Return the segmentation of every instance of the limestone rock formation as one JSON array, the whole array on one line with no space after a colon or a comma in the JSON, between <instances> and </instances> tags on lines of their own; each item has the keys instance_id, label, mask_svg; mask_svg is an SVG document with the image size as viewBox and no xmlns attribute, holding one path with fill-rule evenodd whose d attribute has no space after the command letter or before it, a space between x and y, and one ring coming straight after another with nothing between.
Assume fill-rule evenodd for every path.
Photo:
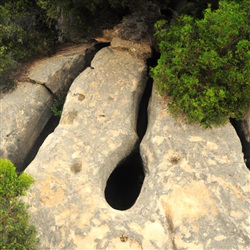
<instances>
[{"instance_id":1,"label":"limestone rock formation","mask_svg":"<svg viewBox=\"0 0 250 250\"><path fill-rule=\"evenodd\" d=\"M5 95L0 100L0 122L1 126L0 137L0 157L3 158L10 159L18 169L22 169L24 160L40 133L52 114L51 109L53 102L53 98L47 89L40 85L33 84L28 82L23 82L12 92Z\"/></svg>"},{"instance_id":2,"label":"limestone rock formation","mask_svg":"<svg viewBox=\"0 0 250 250\"><path fill-rule=\"evenodd\" d=\"M111 47L113 48L126 50L130 52L132 54L136 54L137 57L142 59L146 59L150 57L151 55L151 50L150 45L147 41L141 42L140 43L132 41L124 40L118 37L114 37L111 42Z\"/></svg>"},{"instance_id":3,"label":"limestone rock formation","mask_svg":"<svg viewBox=\"0 0 250 250\"><path fill-rule=\"evenodd\" d=\"M147 66L144 61L132 56L129 52L117 50L107 47L97 53L89 68L77 77L70 89L68 94L59 126L45 141L34 160L25 171L32 174L36 181L25 199L31 206L32 221L36 226L40 235L42 249L120 249L125 246L141 249L143 237L147 238L143 243L144 248L151 248L150 236L154 233L158 240L162 237L166 238L166 234L157 222L145 215L150 213L143 204L127 212L123 212L112 209L105 200L104 191L107 179L118 163L133 150L139 140L136 131L136 124L139 101L145 87ZM160 227L160 235L153 232Z\"/></svg>"},{"instance_id":4,"label":"limestone rock formation","mask_svg":"<svg viewBox=\"0 0 250 250\"><path fill-rule=\"evenodd\" d=\"M60 98L64 96L69 89L59 126L46 139L35 158L25 171L33 176L36 182L22 199L30 205L31 223L36 226L40 239L39 249L73 249L165 249L170 250L193 249L213 249L220 250L247 249L250 243L249 207L250 189L250 177L242 156L240 141L231 125L219 128L207 130L195 125L187 125L172 118L166 108L166 101L153 90L149 108L149 118L147 131L140 145L140 152L144 162L145 176L141 192L136 202L130 209L123 211L112 209L105 199L105 189L108 178L119 163L139 146L140 140L137 134L137 116L140 102L147 80L147 66L145 61L151 55L150 42L146 36L151 26L142 19L134 15L137 33L134 32L134 20L124 19L117 36L112 37L111 46L103 49L97 53L90 66L83 71L86 64L87 45L65 51L55 57L37 62L28 73L26 82L20 84L16 90L0 99L2 106L1 117L0 157L10 158L17 166L26 155L51 114L50 108L52 104L54 95ZM71 81L78 76L70 87Z\"/></svg>"},{"instance_id":5,"label":"limestone rock formation","mask_svg":"<svg viewBox=\"0 0 250 250\"><path fill-rule=\"evenodd\" d=\"M22 170L24 166L24 162L28 154L42 130L52 115L51 108L55 96L62 98L66 93L73 80L86 66L90 52L94 47L90 44L84 44L79 46L74 46L74 48L67 48L50 58L45 58L34 63L27 73L22 76L15 90L0 97L0 120L1 124L0 139L0 157L9 159L14 163L18 170ZM43 85L46 85L46 89Z\"/></svg>"},{"instance_id":6,"label":"limestone rock formation","mask_svg":"<svg viewBox=\"0 0 250 250\"><path fill-rule=\"evenodd\" d=\"M78 74L83 71L83 69L87 67L86 54L93 49L92 45L86 43L63 50L59 53L50 58L46 58L38 61L31 67L28 74L28 78L32 81L46 86L53 94L59 98L64 98L67 94L69 88L71 84Z\"/></svg>"},{"instance_id":7,"label":"limestone rock formation","mask_svg":"<svg viewBox=\"0 0 250 250\"><path fill-rule=\"evenodd\" d=\"M153 92L149 113L149 122L146 134L141 144L141 153L144 161L147 174L144 183L144 188L138 201L138 205L143 199L148 199L147 209L154 211L161 220L163 228L168 231L171 236L171 240L176 249L247 249L250 243L249 234L250 227L249 223L250 179L249 171L244 164L240 142L232 126L228 124L224 127L207 130L197 126L184 124L176 121L172 118L166 108L166 100Z\"/></svg>"},{"instance_id":8,"label":"limestone rock formation","mask_svg":"<svg viewBox=\"0 0 250 250\"><path fill-rule=\"evenodd\" d=\"M133 150L138 141L136 130L136 114L145 83L146 65L142 60L132 56L128 51L121 51L108 47L98 52L89 68L79 75L71 87L65 104L61 121L55 132L46 139L34 161L28 167L26 172L32 174L36 181L24 200L30 204L31 221L37 228L41 242L40 249L190 249L246 249L249 244L249 172L244 164L239 140L230 123L225 127L208 130L195 126L178 123L169 115L162 97L153 91L149 112L149 125L140 148L144 163L146 175L141 192L134 206L126 211L115 210L109 206L104 197L104 191L107 179L118 163Z\"/></svg>"}]
</instances>

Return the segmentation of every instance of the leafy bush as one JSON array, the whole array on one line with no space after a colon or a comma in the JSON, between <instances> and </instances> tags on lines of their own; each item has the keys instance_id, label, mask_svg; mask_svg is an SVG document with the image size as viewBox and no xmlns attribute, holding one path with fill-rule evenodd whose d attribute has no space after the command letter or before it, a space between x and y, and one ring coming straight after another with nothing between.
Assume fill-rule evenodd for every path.
<instances>
[{"instance_id":1,"label":"leafy bush","mask_svg":"<svg viewBox=\"0 0 250 250\"><path fill-rule=\"evenodd\" d=\"M54 116L61 116L62 114L63 107L64 103L64 101L59 99L54 99L54 102L51 108L51 112L52 111Z\"/></svg>"},{"instance_id":2,"label":"leafy bush","mask_svg":"<svg viewBox=\"0 0 250 250\"><path fill-rule=\"evenodd\" d=\"M115 0L110 0L107 2L103 0L37 0L33 1L25 0L6 0L1 2L0 9L0 91L3 87L7 89L10 84L15 77L15 71L18 67L20 63L33 59L37 55L50 55L56 42L61 39L58 33L63 33L61 25L66 26L67 30L73 30L80 31L87 34L91 28L85 24L87 20L90 25L98 15L96 11L100 10L105 6L112 8L125 8L133 0L125 0L121 1ZM59 34L62 37L66 34ZM67 33L66 38L67 41Z\"/></svg>"},{"instance_id":3,"label":"leafy bush","mask_svg":"<svg viewBox=\"0 0 250 250\"><path fill-rule=\"evenodd\" d=\"M35 246L38 240L36 236L36 231L34 227L29 225L28 221L29 219L29 215L27 211L27 207L23 202L19 200L19 197L25 195L28 189L34 181L32 177L24 173L20 174L20 175L16 173L15 166L8 160L0 159L0 222L0 249L34 249Z\"/></svg>"},{"instance_id":4,"label":"leafy bush","mask_svg":"<svg viewBox=\"0 0 250 250\"><path fill-rule=\"evenodd\" d=\"M187 15L181 16L176 20L176 23L168 28L165 21L160 21L156 23L156 36L161 54L160 58L156 67L151 70L152 77L160 93L167 94L170 98L168 105L170 112L175 115L185 115L187 122L199 122L205 127L218 126L226 123L230 117L240 119L248 106L250 101L250 43L249 39L250 33L250 0L244 0L240 3L229 1L221 0L218 9L213 11L209 8L205 9L204 18L199 20Z\"/></svg>"},{"instance_id":5,"label":"leafy bush","mask_svg":"<svg viewBox=\"0 0 250 250\"><path fill-rule=\"evenodd\" d=\"M66 0L37 0L37 4L47 13L47 19L48 23L52 22L56 22L59 35L58 37L60 42L71 41L77 42L79 41L91 39L99 34L101 34L103 29L112 28L109 26L111 23L116 24L118 19L120 19L122 14L126 12L129 7L133 2L132 0L124 0L120 1L116 0Z\"/></svg>"},{"instance_id":6,"label":"leafy bush","mask_svg":"<svg viewBox=\"0 0 250 250\"><path fill-rule=\"evenodd\" d=\"M113 8L124 8L129 6L134 2L131 0L121 0L123 1L115 0L107 0L109 1L101 0L48 0L50 1L44 0L37 0L37 4L42 8L46 10L49 17L53 19L57 19L62 13L63 12L68 12L73 9L78 10L78 12L82 11L87 12L85 11L95 12L95 10L101 7L105 6L109 6Z\"/></svg>"},{"instance_id":7,"label":"leafy bush","mask_svg":"<svg viewBox=\"0 0 250 250\"><path fill-rule=\"evenodd\" d=\"M38 54L46 55L49 52L54 43L54 31L52 28L49 33L46 21L46 13L37 5L35 1L21 0L14 1L6 0L0 7L0 85L6 84L11 77L12 72L15 70L20 62L24 62L29 60Z\"/></svg>"}]
</instances>

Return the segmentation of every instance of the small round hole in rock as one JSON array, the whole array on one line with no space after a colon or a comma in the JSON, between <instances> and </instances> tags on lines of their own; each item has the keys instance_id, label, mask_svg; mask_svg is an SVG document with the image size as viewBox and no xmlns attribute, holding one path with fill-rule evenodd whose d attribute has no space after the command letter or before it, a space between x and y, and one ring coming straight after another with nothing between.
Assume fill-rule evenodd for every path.
<instances>
[{"instance_id":1,"label":"small round hole in rock","mask_svg":"<svg viewBox=\"0 0 250 250\"><path fill-rule=\"evenodd\" d=\"M132 207L135 203L140 193L143 182L145 177L142 160L138 150L137 152L133 152L121 162L117 166L111 174L107 182L105 190L105 198L109 205L113 208L119 210L126 210Z\"/></svg>"},{"instance_id":2,"label":"small round hole in rock","mask_svg":"<svg viewBox=\"0 0 250 250\"><path fill-rule=\"evenodd\" d=\"M74 163L70 168L72 172L76 174L80 172L82 169L82 165L79 161L78 163Z\"/></svg>"}]
</instances>

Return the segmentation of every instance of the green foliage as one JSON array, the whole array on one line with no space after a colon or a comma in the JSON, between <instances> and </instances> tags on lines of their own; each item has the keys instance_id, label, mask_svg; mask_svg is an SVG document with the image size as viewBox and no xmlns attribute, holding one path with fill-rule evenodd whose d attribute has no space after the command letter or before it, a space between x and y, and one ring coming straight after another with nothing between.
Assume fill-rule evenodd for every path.
<instances>
[{"instance_id":1,"label":"green foliage","mask_svg":"<svg viewBox=\"0 0 250 250\"><path fill-rule=\"evenodd\" d=\"M134 2L135 1L126 0L120 1L122 0L109 0L109 3L112 8L120 8L118 7L122 8L120 7L124 8L133 6ZM145 0L144 2L146 2Z\"/></svg>"},{"instance_id":2,"label":"green foliage","mask_svg":"<svg viewBox=\"0 0 250 250\"><path fill-rule=\"evenodd\" d=\"M89 33L91 23L97 15L97 11L104 8L125 8L133 0L124 0L122 1L112 0L107 1L101 0L36 0L32 1L28 0L5 0L0 6L0 91L3 86L9 85L14 77L15 71L22 62L25 62L33 58L37 55L49 55L53 49L56 40L58 42L58 35L56 29L56 25L62 23L72 29L72 25L77 30L81 30L81 32ZM85 25L87 21L89 24Z\"/></svg>"},{"instance_id":3,"label":"green foliage","mask_svg":"<svg viewBox=\"0 0 250 250\"><path fill-rule=\"evenodd\" d=\"M38 54L46 54L53 44L53 32L47 32L45 20L46 16L44 11L37 5L35 1L21 0L13 1L9 0L4 2L4 4L0 5L0 85L5 84L10 78L12 72L18 67L19 63L27 61Z\"/></svg>"},{"instance_id":4,"label":"green foliage","mask_svg":"<svg viewBox=\"0 0 250 250\"><path fill-rule=\"evenodd\" d=\"M73 3L73 0L57 0L53 1L51 0L47 1L43 0L37 0L37 5L39 6L46 11L47 17L50 18L46 20L49 21L55 19L55 20L58 19L63 12L69 11Z\"/></svg>"},{"instance_id":5,"label":"green foliage","mask_svg":"<svg viewBox=\"0 0 250 250\"><path fill-rule=\"evenodd\" d=\"M199 122L205 127L215 126L225 124L230 117L240 119L248 106L250 101L250 43L249 39L250 31L250 0L245 0L240 4L230 1L221 0L219 4L219 9L213 11L209 8L205 11L203 19L198 20L188 16L181 16L177 19L176 23L168 28L166 26L166 22L162 20L156 23L156 35L161 53L157 66L151 70L152 77L160 93L169 95L171 99L168 105L170 112L175 115L179 115L184 114L188 122Z\"/></svg>"},{"instance_id":6,"label":"green foliage","mask_svg":"<svg viewBox=\"0 0 250 250\"><path fill-rule=\"evenodd\" d=\"M26 192L34 181L32 177L24 173L20 174L20 175L16 173L15 166L8 160L0 159L0 222L0 249L33 249L38 241L35 228L28 223L29 219L29 215L27 211L27 207L24 202L20 201L19 197L26 194Z\"/></svg>"},{"instance_id":7,"label":"green foliage","mask_svg":"<svg viewBox=\"0 0 250 250\"><path fill-rule=\"evenodd\" d=\"M36 0L32 1L28 0L7 0L1 1L0 10L0 91L4 88L9 89L10 84L15 79L16 69L20 68L20 64L34 58L37 55L50 55L53 51L55 43L59 41L73 41L70 39L76 37L76 42L87 37L94 38L93 33L102 31L107 22L111 22L117 18L127 8L135 4L133 0L110 0L106 1L102 0ZM116 18L113 18L113 13Z\"/></svg>"},{"instance_id":8,"label":"green foliage","mask_svg":"<svg viewBox=\"0 0 250 250\"><path fill-rule=\"evenodd\" d=\"M61 116L64 103L64 101L58 99L54 99L54 102L51 108L52 112L53 112L54 116Z\"/></svg>"},{"instance_id":9,"label":"green foliage","mask_svg":"<svg viewBox=\"0 0 250 250\"><path fill-rule=\"evenodd\" d=\"M109 6L113 8L124 8L129 6L134 1L130 0L121 0L123 1L113 0L106 1L102 0L47 0L37 0L37 4L42 8L47 11L48 18L57 19L62 13L66 13L72 10L78 11L79 16L81 11L85 12L89 11L93 13L98 9L103 7L104 6L108 7Z\"/></svg>"}]
</instances>

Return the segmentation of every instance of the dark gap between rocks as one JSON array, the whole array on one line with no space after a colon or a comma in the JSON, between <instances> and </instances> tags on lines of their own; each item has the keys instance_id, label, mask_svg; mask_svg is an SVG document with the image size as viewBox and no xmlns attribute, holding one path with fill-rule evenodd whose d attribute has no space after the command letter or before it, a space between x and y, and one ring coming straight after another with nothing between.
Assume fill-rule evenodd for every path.
<instances>
[{"instance_id":1,"label":"dark gap between rocks","mask_svg":"<svg viewBox=\"0 0 250 250\"><path fill-rule=\"evenodd\" d=\"M137 133L140 140L141 142L146 132L148 123L148 114L147 110L150 97L152 92L153 80L152 78L149 78L146 84L146 87L144 92L142 96L139 108L137 122Z\"/></svg>"},{"instance_id":2,"label":"dark gap between rocks","mask_svg":"<svg viewBox=\"0 0 250 250\"><path fill-rule=\"evenodd\" d=\"M38 152L39 148L40 148L44 141L50 133L54 132L55 128L59 125L60 117L58 117L52 116L46 124L44 128L41 132L32 148L28 154L27 155L23 162L20 166L16 166L18 171L19 172L20 172L24 171L27 166L32 162ZM79 74L85 70L86 68L91 66L91 63L96 53L103 48L108 46L111 44L109 43L97 43L85 53L85 63L81 71ZM44 85L44 86L51 94L56 100L56 97L51 90ZM74 80L75 79L73 79L72 84ZM66 99L66 94L65 97ZM63 102L65 101L64 99Z\"/></svg>"},{"instance_id":3,"label":"dark gap between rocks","mask_svg":"<svg viewBox=\"0 0 250 250\"><path fill-rule=\"evenodd\" d=\"M137 133L139 138L139 142L135 150L132 151L131 154L121 161L114 170L109 177L107 181L105 190L104 192L107 203L113 208L119 210L126 210L132 207L135 203L140 194L143 183L145 176L143 162L140 154L139 147L142 140L146 132L148 123L148 115L147 111L149 100L151 96L152 91L153 81L151 78L148 78L145 89L141 99L138 111L137 124ZM158 53L153 53L153 57L147 61L148 70L150 66L155 66L159 57Z\"/></svg>"},{"instance_id":4,"label":"dark gap between rocks","mask_svg":"<svg viewBox=\"0 0 250 250\"><path fill-rule=\"evenodd\" d=\"M60 120L60 117L58 116L52 116L49 120L40 134L32 148L26 157L24 161L24 168L20 170L22 171L30 164L35 157L39 149L45 140L48 136L48 135L52 133L58 125Z\"/></svg>"},{"instance_id":5,"label":"dark gap between rocks","mask_svg":"<svg viewBox=\"0 0 250 250\"><path fill-rule=\"evenodd\" d=\"M106 47L110 46L110 42L101 42L103 43L98 43L94 45L93 49L90 49L90 50L86 52L85 59L85 66L84 68L90 67L91 65L91 63L93 59L97 52Z\"/></svg>"},{"instance_id":6,"label":"dark gap between rocks","mask_svg":"<svg viewBox=\"0 0 250 250\"><path fill-rule=\"evenodd\" d=\"M238 121L235 119L231 118L230 121L236 132L241 142L243 155L244 155L244 160L248 169L250 170L250 146L249 142L247 142L245 135L242 129L244 121Z\"/></svg>"}]
</instances>

